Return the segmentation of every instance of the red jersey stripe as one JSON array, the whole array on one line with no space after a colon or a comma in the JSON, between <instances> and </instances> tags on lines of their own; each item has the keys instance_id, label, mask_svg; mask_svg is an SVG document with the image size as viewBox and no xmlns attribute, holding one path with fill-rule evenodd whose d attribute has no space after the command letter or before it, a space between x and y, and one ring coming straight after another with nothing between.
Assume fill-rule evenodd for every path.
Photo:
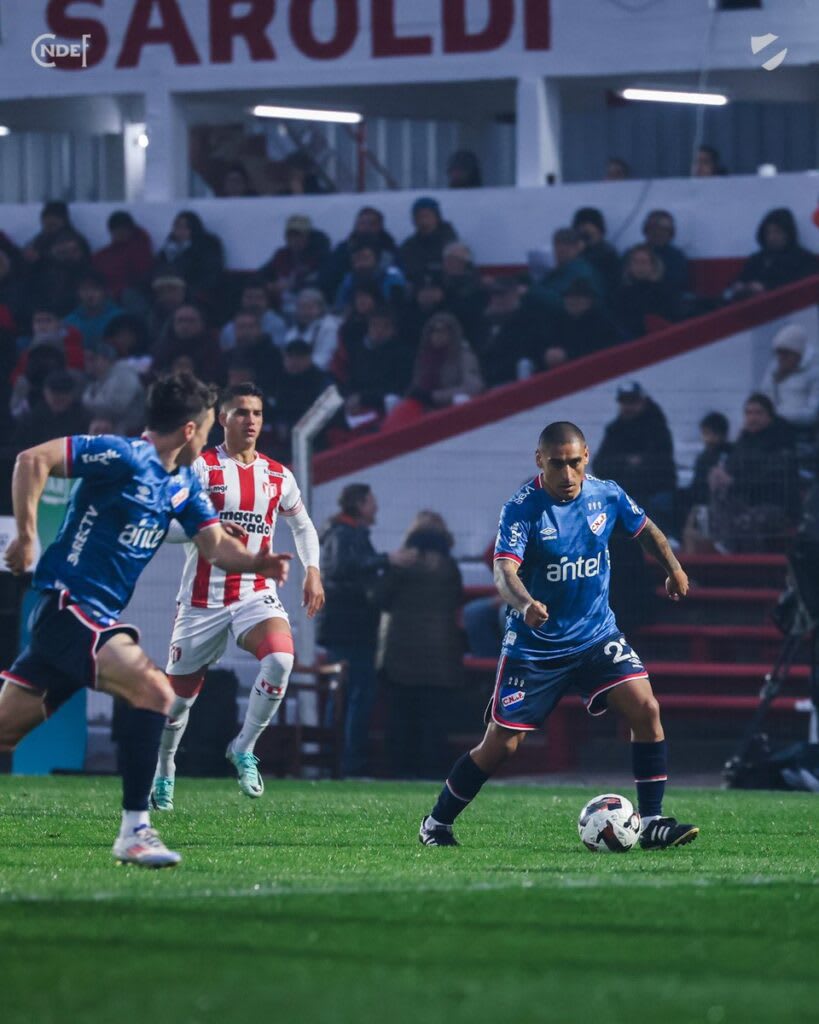
<instances>
[{"instance_id":1,"label":"red jersey stripe","mask_svg":"<svg viewBox=\"0 0 819 1024\"><path fill-rule=\"evenodd\" d=\"M211 564L200 555L197 560L196 571L192 590L191 603L192 607L207 608L211 571ZM223 484L223 474L220 468L217 454L212 450L207 450L202 453L202 457L208 466L208 470L211 477L211 483ZM224 492L209 495L217 511L221 510L224 505Z\"/></svg>"},{"instance_id":2,"label":"red jersey stripe","mask_svg":"<svg viewBox=\"0 0 819 1024\"><path fill-rule=\"evenodd\" d=\"M237 463L240 494L239 510L253 512L255 508L256 496L254 464L242 465ZM229 573L225 575L224 598L224 605L232 604L239 599L242 579L242 575L238 573Z\"/></svg>"},{"instance_id":3,"label":"red jersey stripe","mask_svg":"<svg viewBox=\"0 0 819 1024\"><path fill-rule=\"evenodd\" d=\"M272 527L275 512L280 500L281 492L277 486L277 493L275 498L269 500L265 517L265 522L268 527ZM265 590L267 587L267 579L257 574L255 578L253 588L256 592ZM263 539L260 550L263 552L270 550L272 534L272 529L271 533ZM281 468L279 464L270 459L266 459L268 468L278 467Z\"/></svg>"}]
</instances>

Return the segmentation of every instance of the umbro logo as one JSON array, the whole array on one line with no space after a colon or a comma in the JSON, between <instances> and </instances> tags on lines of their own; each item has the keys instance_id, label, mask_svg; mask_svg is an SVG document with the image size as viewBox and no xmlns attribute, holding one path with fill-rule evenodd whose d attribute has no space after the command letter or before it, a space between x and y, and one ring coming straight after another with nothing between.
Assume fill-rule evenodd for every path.
<instances>
[{"instance_id":1,"label":"umbro logo","mask_svg":"<svg viewBox=\"0 0 819 1024\"><path fill-rule=\"evenodd\" d=\"M553 539L557 537L557 529L553 526L550 525L545 527L540 530L540 535L543 540L549 540Z\"/></svg>"}]
</instances>

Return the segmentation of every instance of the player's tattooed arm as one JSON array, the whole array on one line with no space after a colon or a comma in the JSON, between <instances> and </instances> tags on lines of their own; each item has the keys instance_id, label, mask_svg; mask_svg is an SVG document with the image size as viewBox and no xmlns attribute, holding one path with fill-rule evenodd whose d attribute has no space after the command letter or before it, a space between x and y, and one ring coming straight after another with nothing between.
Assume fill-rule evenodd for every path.
<instances>
[{"instance_id":1,"label":"player's tattooed arm","mask_svg":"<svg viewBox=\"0 0 819 1024\"><path fill-rule=\"evenodd\" d=\"M667 576L665 585L667 593L672 600L678 600L688 594L689 584L687 575L681 566L662 531L655 525L651 519L647 519L644 527L637 538L645 551L658 562L666 570Z\"/></svg>"},{"instance_id":2,"label":"player's tattooed arm","mask_svg":"<svg viewBox=\"0 0 819 1024\"><path fill-rule=\"evenodd\" d=\"M545 605L533 599L518 576L518 563L511 559L505 558L497 558L494 563L493 574L496 587L500 595L505 602L520 613L525 623L532 628L540 628L548 619L548 611Z\"/></svg>"}]
</instances>

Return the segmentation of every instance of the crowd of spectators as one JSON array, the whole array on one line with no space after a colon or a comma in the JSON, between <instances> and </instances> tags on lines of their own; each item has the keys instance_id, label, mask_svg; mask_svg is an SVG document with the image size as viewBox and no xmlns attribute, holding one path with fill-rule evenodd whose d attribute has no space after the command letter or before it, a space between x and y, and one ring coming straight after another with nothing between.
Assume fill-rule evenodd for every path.
<instances>
[{"instance_id":1,"label":"crowd of spectators","mask_svg":"<svg viewBox=\"0 0 819 1024\"><path fill-rule=\"evenodd\" d=\"M615 479L685 551L734 553L786 550L791 542L806 489L816 480L819 454L819 362L804 325L794 322L783 325L772 338L772 357L755 391L746 398L738 433L732 441L730 422L721 410L710 411L699 423L702 447L696 458L689 484L678 486L673 439L663 411L637 380L620 387L616 394L618 413L607 426L600 446L593 456L593 471L599 477Z\"/></svg>"},{"instance_id":2,"label":"crowd of spectators","mask_svg":"<svg viewBox=\"0 0 819 1024\"><path fill-rule=\"evenodd\" d=\"M293 214L284 223L284 236L269 258L254 272L227 272L221 240L191 211L179 211L155 252L148 234L124 209L109 216L110 243L93 253L62 201L45 204L38 233L20 247L0 233L0 346L4 389L0 409L7 435L18 448L71 425L127 431L139 429L145 388L156 374L185 368L216 384L254 381L268 395L267 428L260 444L269 454L288 459L290 428L331 381L339 386L346 403L321 440L327 446L467 401L484 391L617 345L700 310L703 305L689 291L686 256L674 243L675 221L669 210L651 210L642 224L644 241L621 253L609 240L602 211L584 206L552 234L552 255L531 257L527 271L482 275L468 246L434 198L421 197L410 208L411 231L401 242L390 233L379 210L366 206L357 213L348 236L335 243L304 214ZM817 257L800 245L793 213L785 208L769 211L758 228L759 251L750 256L723 301L735 301L817 272ZM770 384L774 403L793 403L809 373L779 367ZM451 160L452 187L476 187L481 169L461 152ZM649 413L640 410L636 431Z\"/></svg>"}]
</instances>

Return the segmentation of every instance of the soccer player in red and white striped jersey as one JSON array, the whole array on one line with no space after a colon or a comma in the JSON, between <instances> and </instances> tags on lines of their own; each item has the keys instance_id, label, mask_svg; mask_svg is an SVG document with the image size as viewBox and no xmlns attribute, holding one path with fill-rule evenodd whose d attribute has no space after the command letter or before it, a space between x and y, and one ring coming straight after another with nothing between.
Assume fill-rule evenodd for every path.
<instances>
[{"instance_id":1,"label":"soccer player in red and white striped jersey","mask_svg":"<svg viewBox=\"0 0 819 1024\"><path fill-rule=\"evenodd\" d=\"M175 754L187 724L189 712L203 684L206 669L222 656L230 634L238 645L259 659L259 673L251 692L243 726L225 753L236 769L241 791L250 797L260 797L264 788L254 751L256 741L275 714L284 696L294 661L294 647L288 618L272 580L251 574L226 573L200 556L196 548L190 545L177 598L177 610L166 671L177 696L163 734L151 805L160 810L172 810L175 776ZM304 567L303 604L312 618L325 603L319 568L319 541L291 471L255 449L263 418L263 394L254 384L241 384L228 389L220 404L219 421L225 432L223 444L205 450L193 465L225 528L237 535L249 550L256 552L270 549L278 515L284 516L293 533L297 554Z\"/></svg>"}]
</instances>

